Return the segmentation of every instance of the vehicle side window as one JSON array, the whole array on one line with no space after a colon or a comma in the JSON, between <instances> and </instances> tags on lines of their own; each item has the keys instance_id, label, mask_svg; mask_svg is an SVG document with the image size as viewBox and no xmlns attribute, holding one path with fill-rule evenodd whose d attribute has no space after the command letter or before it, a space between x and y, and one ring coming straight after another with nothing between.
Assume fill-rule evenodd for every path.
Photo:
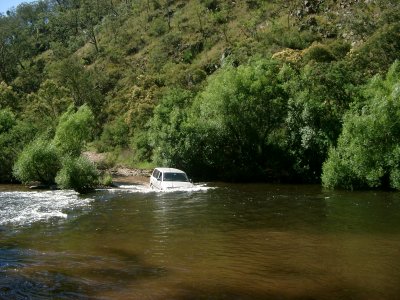
<instances>
[{"instance_id":1,"label":"vehicle side window","mask_svg":"<svg viewBox=\"0 0 400 300\"><path fill-rule=\"evenodd\" d=\"M160 173L162 173L158 170L156 168L153 172L153 177L157 179L160 177Z\"/></svg>"},{"instance_id":2,"label":"vehicle side window","mask_svg":"<svg viewBox=\"0 0 400 300\"><path fill-rule=\"evenodd\" d=\"M157 179L160 180L161 180L162 174L162 172L158 172L158 174Z\"/></svg>"}]
</instances>

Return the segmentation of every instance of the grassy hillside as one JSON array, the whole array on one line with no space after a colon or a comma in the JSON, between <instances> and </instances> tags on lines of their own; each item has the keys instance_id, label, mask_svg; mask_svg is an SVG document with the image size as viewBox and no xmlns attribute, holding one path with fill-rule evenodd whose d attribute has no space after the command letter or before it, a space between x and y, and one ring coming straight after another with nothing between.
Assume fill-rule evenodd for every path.
<instances>
[{"instance_id":1,"label":"grassy hillside","mask_svg":"<svg viewBox=\"0 0 400 300\"><path fill-rule=\"evenodd\" d=\"M319 181L323 162L327 159L329 149L336 146L342 128L343 116L356 104L365 103L364 86L377 74L385 74L400 55L400 5L396 1L370 0L337 1L331 0L274 1L252 0L235 1L225 0L46 0L21 5L0 18L0 108L15 122L31 125L29 134L24 132L25 141L55 130L61 116L72 104L77 108L85 104L92 110L97 125L93 127L92 148L112 153L114 160L122 153L131 153L126 161L133 165L146 163L169 164L187 168L199 176L211 173L223 179ZM24 145L20 145L3 156L5 161L15 161ZM0 143L13 133L2 125L0 129ZM10 165L0 171L2 179L10 178ZM247 114L248 110L260 113Z\"/></svg>"}]
</instances>

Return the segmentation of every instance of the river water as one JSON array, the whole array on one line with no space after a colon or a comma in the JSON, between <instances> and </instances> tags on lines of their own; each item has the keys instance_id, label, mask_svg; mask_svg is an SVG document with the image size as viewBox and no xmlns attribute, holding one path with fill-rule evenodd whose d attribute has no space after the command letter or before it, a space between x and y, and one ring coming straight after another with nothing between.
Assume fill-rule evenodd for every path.
<instances>
[{"instance_id":1,"label":"river water","mask_svg":"<svg viewBox=\"0 0 400 300\"><path fill-rule=\"evenodd\" d=\"M397 192L359 192L325 191L318 186L273 185L261 184L198 184L195 189L164 193L152 191L142 186L125 186L120 189L104 190L82 197L71 191L30 191L18 186L0 186L0 299L248 299L400 299L400 198Z\"/></svg>"}]
</instances>

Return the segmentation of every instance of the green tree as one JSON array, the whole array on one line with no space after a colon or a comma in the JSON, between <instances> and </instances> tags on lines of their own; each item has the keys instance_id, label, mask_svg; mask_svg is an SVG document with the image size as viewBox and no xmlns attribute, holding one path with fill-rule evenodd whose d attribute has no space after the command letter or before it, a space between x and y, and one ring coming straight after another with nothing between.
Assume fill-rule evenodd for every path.
<instances>
[{"instance_id":1,"label":"green tree","mask_svg":"<svg viewBox=\"0 0 400 300\"><path fill-rule=\"evenodd\" d=\"M23 50L26 56L23 58L31 57L34 55L41 53L49 48L49 31L48 20L51 10L48 1L39 1L32 3L22 3L16 7L15 16L18 22L18 33L23 34L23 38L19 41L19 45L24 47L20 49Z\"/></svg>"},{"instance_id":2,"label":"green tree","mask_svg":"<svg viewBox=\"0 0 400 300\"><path fill-rule=\"evenodd\" d=\"M13 168L13 173L16 178L24 183L34 182L37 181L46 184L54 184L56 175L61 167L61 162L59 153L54 145L46 139L40 138L34 141L24 148L17 160Z\"/></svg>"},{"instance_id":3,"label":"green tree","mask_svg":"<svg viewBox=\"0 0 400 300\"><path fill-rule=\"evenodd\" d=\"M0 110L0 182L4 182L12 180L11 172L12 174L12 167L15 160L15 153L18 149L15 149L15 143L17 142L12 139L13 137L12 130L17 123L15 116L8 108L4 110Z\"/></svg>"},{"instance_id":4,"label":"green tree","mask_svg":"<svg viewBox=\"0 0 400 300\"><path fill-rule=\"evenodd\" d=\"M288 113L285 121L287 129L287 135L286 139L288 151L293 158L294 164L294 170L303 181L310 182L319 182L323 163L326 159L329 148L335 145L342 128L342 116L347 110L351 102L353 95L352 74L345 65L341 63L319 63L312 61L302 68L299 73L293 69L288 69L287 80L285 85L290 97L288 104Z\"/></svg>"},{"instance_id":5,"label":"green tree","mask_svg":"<svg viewBox=\"0 0 400 300\"><path fill-rule=\"evenodd\" d=\"M98 35L96 27L100 22L106 14L108 9L108 1L102 0L93 1L89 0L81 0L80 11L80 25L85 35L89 41L95 48L96 53L100 52L99 51L99 43L97 35Z\"/></svg>"},{"instance_id":6,"label":"green tree","mask_svg":"<svg viewBox=\"0 0 400 300\"><path fill-rule=\"evenodd\" d=\"M16 125L16 120L15 116L11 111L10 109L2 109L4 110L0 110L0 134L7 133Z\"/></svg>"},{"instance_id":7,"label":"green tree","mask_svg":"<svg viewBox=\"0 0 400 300\"><path fill-rule=\"evenodd\" d=\"M86 143L92 138L94 127L94 117L92 112L87 105L84 105L75 110L75 107L71 106L69 108L60 118L56 131L54 139L54 144L63 156L72 156L76 157L80 155Z\"/></svg>"},{"instance_id":8,"label":"green tree","mask_svg":"<svg viewBox=\"0 0 400 300\"><path fill-rule=\"evenodd\" d=\"M98 150L108 151L112 150L117 147L121 147L125 148L128 147L129 141L129 127L123 117L120 117L106 124L100 138L100 149Z\"/></svg>"},{"instance_id":9,"label":"green tree","mask_svg":"<svg viewBox=\"0 0 400 300\"><path fill-rule=\"evenodd\" d=\"M51 64L48 68L49 77L56 81L59 87L64 87L71 91L71 97L73 98L75 106L78 107L87 104L96 116L96 121L100 124L104 116L102 112L103 102L104 98L98 89L94 74L86 70L76 58L70 57Z\"/></svg>"},{"instance_id":10,"label":"green tree","mask_svg":"<svg viewBox=\"0 0 400 300\"><path fill-rule=\"evenodd\" d=\"M80 36L79 8L79 1L61 0L52 1L53 13L49 15L48 21L49 29L50 30L49 35L53 44L52 47L54 50L54 44L58 44L62 45L65 50L70 50L71 52L67 51L68 54L74 52L79 44Z\"/></svg>"},{"instance_id":11,"label":"green tree","mask_svg":"<svg viewBox=\"0 0 400 300\"><path fill-rule=\"evenodd\" d=\"M228 67L212 77L204 91L197 97L193 105L191 116L195 121L191 126L195 125L201 141L204 137L207 143L200 147L206 155L205 160L213 168L220 171L223 177L260 179L272 173L274 177L279 169L286 169L285 163L284 152L280 151L284 117L287 111L287 96L280 77L280 65L273 61L259 60L247 65L236 68ZM209 136L213 137L214 142L209 140Z\"/></svg>"},{"instance_id":12,"label":"green tree","mask_svg":"<svg viewBox=\"0 0 400 300\"><path fill-rule=\"evenodd\" d=\"M45 127L50 126L55 127L62 113L66 111L69 106L73 103L73 99L70 96L70 92L67 88L60 86L53 80L48 79L42 83L40 89L35 93L28 95L27 101L29 104L25 109L25 117L34 122Z\"/></svg>"},{"instance_id":13,"label":"green tree","mask_svg":"<svg viewBox=\"0 0 400 300\"><path fill-rule=\"evenodd\" d=\"M0 83L0 109L10 108L14 110L14 111L17 110L18 106L19 103L17 94L14 91L12 87L8 85L3 81L1 82Z\"/></svg>"},{"instance_id":14,"label":"green tree","mask_svg":"<svg viewBox=\"0 0 400 300\"><path fill-rule=\"evenodd\" d=\"M364 92L366 100L357 104L345 115L342 132L339 138L337 147L331 149L328 159L324 164L322 178L323 185L330 188L366 188L389 187L400 189L400 91L400 64L397 60L392 66L384 79L379 76L374 77L365 88Z\"/></svg>"},{"instance_id":15,"label":"green tree","mask_svg":"<svg viewBox=\"0 0 400 300\"><path fill-rule=\"evenodd\" d=\"M11 17L5 17L2 15L0 15L0 81L5 81L8 85L17 76L18 72L18 66L21 62L20 55L19 51L17 51L17 39L13 36L15 33L15 37L19 37L19 35L16 31L16 23L15 18Z\"/></svg>"},{"instance_id":16,"label":"green tree","mask_svg":"<svg viewBox=\"0 0 400 300\"><path fill-rule=\"evenodd\" d=\"M87 193L93 191L96 186L98 186L99 180L99 175L95 165L86 158L82 156L78 157L68 157L64 158L61 169L57 175L56 181L59 186L64 189L73 189L80 193Z\"/></svg>"},{"instance_id":17,"label":"green tree","mask_svg":"<svg viewBox=\"0 0 400 300\"><path fill-rule=\"evenodd\" d=\"M0 110L0 182L8 182L13 181L12 168L19 154L27 143L31 141L36 134L36 129L29 123L18 120L14 114L8 109Z\"/></svg>"},{"instance_id":18,"label":"green tree","mask_svg":"<svg viewBox=\"0 0 400 300\"><path fill-rule=\"evenodd\" d=\"M183 125L187 117L187 113L185 109L191 103L193 96L189 91L178 89L173 89L166 94L154 111L154 115L151 121L149 133L149 143L153 150L153 160L158 164L167 166L168 165L174 165L181 168L184 164L185 152L186 149L184 144L185 140L185 129Z\"/></svg>"},{"instance_id":19,"label":"green tree","mask_svg":"<svg viewBox=\"0 0 400 300\"><path fill-rule=\"evenodd\" d=\"M400 22L397 22L385 25L377 30L359 47L354 50L351 54L346 57L346 60L352 68L354 73L358 73L359 81L360 84L365 84L367 80L377 73L384 74L395 60L398 59L398 54L400 50L400 39L398 39L398 33L400 30Z\"/></svg>"},{"instance_id":20,"label":"green tree","mask_svg":"<svg viewBox=\"0 0 400 300\"><path fill-rule=\"evenodd\" d=\"M283 122L286 114L287 97L280 78L280 67L277 62L261 60L248 65L236 68L228 66L210 78L204 91L197 96L187 112L185 108L189 98L185 92L173 92L156 108L151 128L151 141L154 148L154 159L158 164L182 165L193 174L215 174L215 177L237 179L261 179L272 174L275 176L278 169L286 168L285 152L279 151L282 141Z\"/></svg>"}]
</instances>

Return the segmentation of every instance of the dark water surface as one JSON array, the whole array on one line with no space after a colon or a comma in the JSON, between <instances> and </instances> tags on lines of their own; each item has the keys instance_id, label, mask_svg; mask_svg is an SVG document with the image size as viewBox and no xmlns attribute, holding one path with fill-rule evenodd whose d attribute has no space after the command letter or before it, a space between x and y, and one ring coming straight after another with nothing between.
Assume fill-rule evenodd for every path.
<instances>
[{"instance_id":1,"label":"dark water surface","mask_svg":"<svg viewBox=\"0 0 400 300\"><path fill-rule=\"evenodd\" d=\"M146 188L133 186L121 190L99 191L83 198L72 192L32 192L13 186L0 186L0 299L287 299L400 299L400 193L382 192L341 192L323 191L319 186L269 185L241 185L211 184L192 191L179 191L171 193L155 193Z\"/></svg>"}]
</instances>

